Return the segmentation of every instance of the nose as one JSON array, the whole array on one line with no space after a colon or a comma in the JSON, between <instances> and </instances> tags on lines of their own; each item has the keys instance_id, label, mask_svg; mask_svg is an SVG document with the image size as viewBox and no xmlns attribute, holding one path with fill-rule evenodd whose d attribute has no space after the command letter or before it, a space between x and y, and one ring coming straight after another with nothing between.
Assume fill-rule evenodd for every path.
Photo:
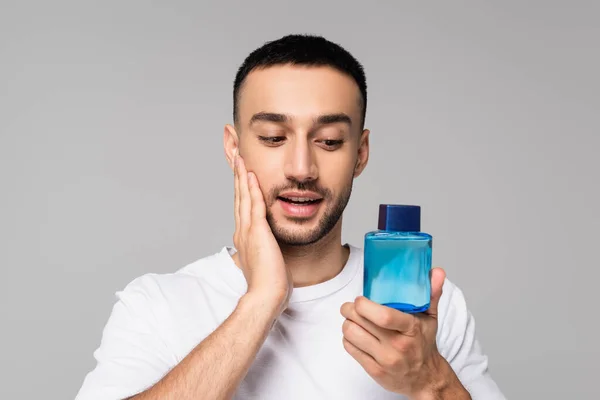
<instances>
[{"instance_id":1,"label":"nose","mask_svg":"<svg viewBox=\"0 0 600 400\"><path fill-rule=\"evenodd\" d=\"M318 170L313 149L305 138L296 137L294 141L287 146L287 150L286 159L284 167L284 173L287 179L298 182L305 182L315 180L318 178Z\"/></svg>"}]
</instances>

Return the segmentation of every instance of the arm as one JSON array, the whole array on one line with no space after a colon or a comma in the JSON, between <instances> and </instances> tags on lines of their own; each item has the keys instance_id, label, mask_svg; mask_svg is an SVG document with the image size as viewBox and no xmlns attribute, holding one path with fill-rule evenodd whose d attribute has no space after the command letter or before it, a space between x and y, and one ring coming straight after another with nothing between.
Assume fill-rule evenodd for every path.
<instances>
[{"instance_id":1,"label":"arm","mask_svg":"<svg viewBox=\"0 0 600 400\"><path fill-rule=\"evenodd\" d=\"M266 220L266 209L258 183L254 175L249 181L242 162L236 163L235 180L235 209L236 231L234 235L234 245L238 251L234 256L234 260L242 270L249 288L228 318L210 334L198 341L182 361L170 349L169 338L170 319L168 301L164 298L165 291L150 274L135 280L121 293L103 333L101 347L94 353L98 365L86 378L77 396L77 400L116 399L184 399L197 398L222 400L231 397L244 377L279 314L285 309L292 290L291 276L285 265L282 254Z\"/></svg>"},{"instance_id":2,"label":"arm","mask_svg":"<svg viewBox=\"0 0 600 400\"><path fill-rule=\"evenodd\" d=\"M190 352L187 357L151 388L140 394L130 398L135 400L168 399L196 399L200 393L203 399L228 399L232 397L235 391L251 365L258 351L264 342L277 316L278 303L266 300L254 294L247 294L241 298L234 312L217 329Z\"/></svg>"},{"instance_id":3,"label":"arm","mask_svg":"<svg viewBox=\"0 0 600 400\"><path fill-rule=\"evenodd\" d=\"M286 306L293 287L290 273L285 266L283 256L266 219L266 208L260 187L255 175L246 171L243 160L238 156L235 162L235 209L236 231L234 235L234 242L238 252L237 259L245 275L248 285L247 294L241 298L235 310L223 324L191 351L187 357L151 388L132 399L138 400L165 399L196 399L200 394L204 400L219 400L231 398L250 367L258 351L266 339L276 319Z\"/></svg>"}]
</instances>

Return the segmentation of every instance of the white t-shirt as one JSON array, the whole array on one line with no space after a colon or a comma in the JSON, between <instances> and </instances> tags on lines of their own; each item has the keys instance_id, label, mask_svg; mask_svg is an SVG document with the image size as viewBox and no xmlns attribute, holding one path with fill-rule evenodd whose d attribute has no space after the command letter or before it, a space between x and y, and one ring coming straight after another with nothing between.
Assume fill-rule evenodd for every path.
<instances>
[{"instance_id":1,"label":"white t-shirt","mask_svg":"<svg viewBox=\"0 0 600 400\"><path fill-rule=\"evenodd\" d=\"M150 387L159 380L230 315L247 288L244 276L231 257L235 250L225 246L221 251L198 260L171 274L146 274L136 279L116 294L118 299L104 329L100 347L93 353L98 364L85 378L76 400L121 399L134 395ZM337 276L320 284L293 289L288 309L278 319L233 399L290 400L324 399L365 400L397 400L405 397L389 392L379 386L343 348L341 304L362 294L363 272L363 251L350 245L350 254L346 265ZM468 310L462 292L446 279L439 307L439 325L437 339L440 353L446 358L474 400L488 400L505 399L487 371L487 359L476 340L474 319Z\"/></svg>"}]
</instances>

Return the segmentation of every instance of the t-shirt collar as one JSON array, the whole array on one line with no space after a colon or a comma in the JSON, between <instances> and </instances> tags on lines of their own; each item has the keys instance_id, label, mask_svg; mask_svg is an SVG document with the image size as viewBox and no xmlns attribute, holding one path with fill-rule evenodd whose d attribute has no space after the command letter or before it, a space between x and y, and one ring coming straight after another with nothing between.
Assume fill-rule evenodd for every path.
<instances>
[{"instance_id":1,"label":"t-shirt collar","mask_svg":"<svg viewBox=\"0 0 600 400\"><path fill-rule=\"evenodd\" d=\"M350 251L347 261L343 268L337 275L330 279L314 285L294 288L290 300L290 304L309 301L324 297L340 290L350 283L358 271L362 262L359 249L352 245L346 244ZM247 284L242 271L235 263L232 258L236 251L234 247L228 246L224 246L218 255L224 260L224 267L221 272L223 273L228 285L237 293L241 295L245 293L247 289Z\"/></svg>"}]
</instances>

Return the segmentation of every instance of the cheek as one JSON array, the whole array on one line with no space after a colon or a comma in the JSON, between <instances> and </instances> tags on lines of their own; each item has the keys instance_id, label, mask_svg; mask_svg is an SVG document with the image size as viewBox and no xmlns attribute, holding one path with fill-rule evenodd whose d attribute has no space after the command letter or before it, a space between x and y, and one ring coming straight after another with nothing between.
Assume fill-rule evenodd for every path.
<instances>
[{"instance_id":1,"label":"cheek","mask_svg":"<svg viewBox=\"0 0 600 400\"><path fill-rule=\"evenodd\" d=\"M277 175L281 168L277 168L270 165L262 161L257 160L254 163L253 160L249 160L248 164L248 171L253 172L256 176L260 186L264 198L268 201L269 194L272 188L277 185L282 183L282 179Z\"/></svg>"},{"instance_id":2,"label":"cheek","mask_svg":"<svg viewBox=\"0 0 600 400\"><path fill-rule=\"evenodd\" d=\"M347 157L337 157L336 159L324 160L319 166L319 174L321 178L333 184L336 182L343 186L353 175L355 167L355 161Z\"/></svg>"},{"instance_id":3,"label":"cheek","mask_svg":"<svg viewBox=\"0 0 600 400\"><path fill-rule=\"evenodd\" d=\"M248 171L254 172L260 180L261 178L265 179L271 170L272 171L274 168L274 163L272 158L265 156L253 151L248 151L244 157L245 164Z\"/></svg>"},{"instance_id":4,"label":"cheek","mask_svg":"<svg viewBox=\"0 0 600 400\"><path fill-rule=\"evenodd\" d=\"M332 194L336 197L340 195L346 191L353 177L354 168L354 164L351 165L346 163L342 164L330 163L326 168L320 169L319 178L322 186L327 188L332 191Z\"/></svg>"}]
</instances>

